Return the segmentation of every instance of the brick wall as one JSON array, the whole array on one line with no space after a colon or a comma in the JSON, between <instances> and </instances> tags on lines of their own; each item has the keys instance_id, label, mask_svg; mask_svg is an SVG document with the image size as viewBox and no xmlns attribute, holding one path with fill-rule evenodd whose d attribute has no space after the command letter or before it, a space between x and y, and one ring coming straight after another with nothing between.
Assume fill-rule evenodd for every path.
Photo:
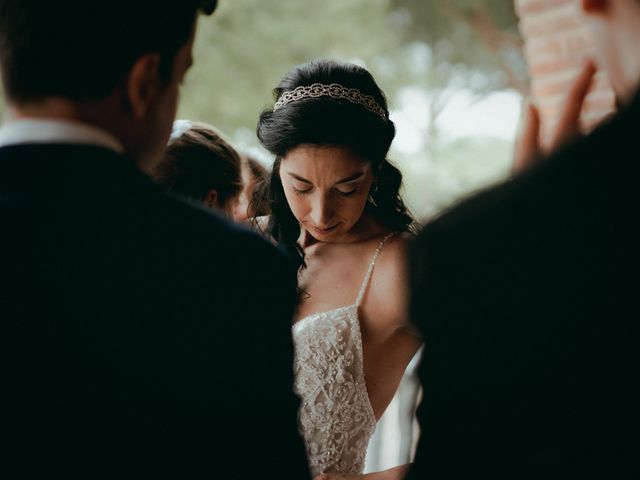
<instances>
[{"instance_id":1,"label":"brick wall","mask_svg":"<svg viewBox=\"0 0 640 480\"><path fill-rule=\"evenodd\" d=\"M525 57L528 63L532 90L530 94L541 110L543 130L542 134L543 142L548 140L549 132L553 131L563 99L571 82L579 72L583 61L591 52L590 39L585 28L579 5L580 0L515 0L516 11L520 19L520 31L525 40ZM589 129L613 110L615 102L613 92L604 72L598 72L591 90L586 100L582 115L582 123L585 130Z\"/></svg>"}]
</instances>

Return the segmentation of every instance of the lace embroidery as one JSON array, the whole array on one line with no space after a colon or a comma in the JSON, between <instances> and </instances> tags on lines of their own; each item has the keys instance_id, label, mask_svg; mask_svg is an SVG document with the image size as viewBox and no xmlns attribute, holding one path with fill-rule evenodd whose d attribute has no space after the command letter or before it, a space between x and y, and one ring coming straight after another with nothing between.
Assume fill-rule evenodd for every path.
<instances>
[{"instance_id":1,"label":"lace embroidery","mask_svg":"<svg viewBox=\"0 0 640 480\"><path fill-rule=\"evenodd\" d=\"M384 243L394 234L390 234L380 243L369 266L355 304L308 316L293 325L293 335L295 346L295 390L302 400L299 415L300 429L305 442L309 464L313 476L323 473L359 474L363 471L366 452L369 441L376 428L376 420L369 399L364 376L362 341L358 315L358 310L371 276L378 255Z\"/></svg>"}]
</instances>

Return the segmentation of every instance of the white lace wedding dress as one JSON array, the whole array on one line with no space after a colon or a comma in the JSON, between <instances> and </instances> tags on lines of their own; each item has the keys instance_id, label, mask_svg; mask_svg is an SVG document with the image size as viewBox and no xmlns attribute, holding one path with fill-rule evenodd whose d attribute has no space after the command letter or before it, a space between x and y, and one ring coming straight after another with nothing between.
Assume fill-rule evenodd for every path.
<instances>
[{"instance_id":1,"label":"white lace wedding dress","mask_svg":"<svg viewBox=\"0 0 640 480\"><path fill-rule=\"evenodd\" d=\"M376 421L366 388L363 366L363 352L358 310L367 288L378 256L385 243L393 234L389 234L380 243L374 254L354 304L311 315L293 324L293 336L295 347L295 390L302 400L299 415L300 428L304 439L311 472L313 476L323 473L359 474L363 471L367 446L376 426Z\"/></svg>"}]
</instances>

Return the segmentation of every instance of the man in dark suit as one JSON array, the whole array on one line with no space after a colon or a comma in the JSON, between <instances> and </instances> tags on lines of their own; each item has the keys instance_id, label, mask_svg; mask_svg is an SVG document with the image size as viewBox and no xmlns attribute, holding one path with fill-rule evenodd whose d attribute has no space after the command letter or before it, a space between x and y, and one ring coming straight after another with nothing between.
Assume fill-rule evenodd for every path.
<instances>
[{"instance_id":1,"label":"man in dark suit","mask_svg":"<svg viewBox=\"0 0 640 480\"><path fill-rule=\"evenodd\" d=\"M640 478L638 404L638 324L634 298L637 284L629 274L637 272L638 235L632 220L637 214L637 185L640 161L640 98L637 91L640 84L640 2L636 0L581 0L581 6L597 46L597 62L607 71L623 108L614 119L583 138L563 147L514 179L472 198L428 225L412 248L412 317L424 335L425 349L419 372L425 395L418 413L422 434L409 479L547 478ZM579 111L580 93L567 110Z\"/></svg>"},{"instance_id":2,"label":"man in dark suit","mask_svg":"<svg viewBox=\"0 0 640 480\"><path fill-rule=\"evenodd\" d=\"M0 59L10 119L0 128L0 476L4 480L34 478L122 479L129 478L246 479L264 477L303 479L309 476L296 421L298 401L292 391L292 345L290 329L295 297L295 274L284 258L266 241L206 211L166 195L142 173L165 148L175 114L179 85L190 64L197 10L213 11L215 1L81 0L0 0Z\"/></svg>"}]
</instances>

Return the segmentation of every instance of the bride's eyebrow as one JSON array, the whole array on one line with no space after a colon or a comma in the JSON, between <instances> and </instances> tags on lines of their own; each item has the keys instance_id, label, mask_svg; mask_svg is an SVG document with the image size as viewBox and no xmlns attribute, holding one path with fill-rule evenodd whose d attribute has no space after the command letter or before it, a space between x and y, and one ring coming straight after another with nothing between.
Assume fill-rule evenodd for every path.
<instances>
[{"instance_id":1,"label":"bride's eyebrow","mask_svg":"<svg viewBox=\"0 0 640 480\"><path fill-rule=\"evenodd\" d=\"M364 172L360 172L358 173L350 176L340 180L335 183L336 185L346 183L352 182L359 179L363 176L364 176Z\"/></svg>"},{"instance_id":2,"label":"bride's eyebrow","mask_svg":"<svg viewBox=\"0 0 640 480\"><path fill-rule=\"evenodd\" d=\"M311 181L299 176L295 174L290 172L286 172L288 175L297 180L304 183L312 184L312 182Z\"/></svg>"}]
</instances>

